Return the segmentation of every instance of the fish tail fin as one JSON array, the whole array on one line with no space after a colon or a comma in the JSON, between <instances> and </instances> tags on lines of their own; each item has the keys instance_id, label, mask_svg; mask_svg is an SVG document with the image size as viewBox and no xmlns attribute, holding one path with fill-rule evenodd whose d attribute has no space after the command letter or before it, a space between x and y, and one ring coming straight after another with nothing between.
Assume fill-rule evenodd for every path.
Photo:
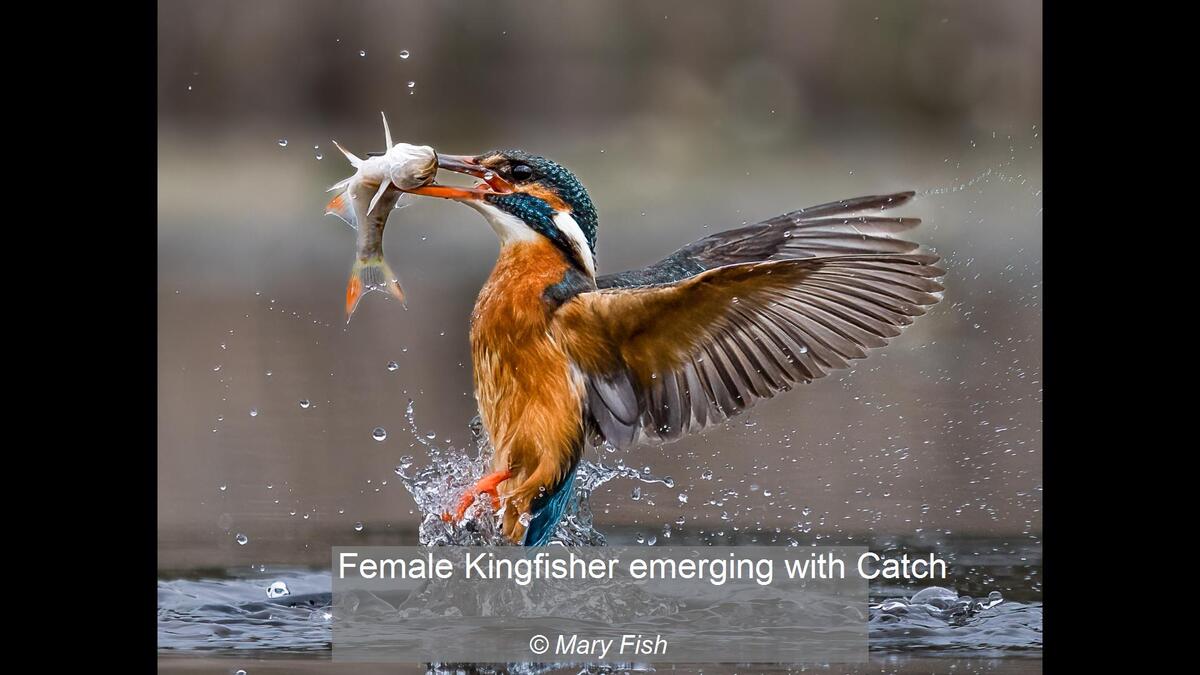
<instances>
[{"instance_id":1,"label":"fish tail fin","mask_svg":"<svg viewBox=\"0 0 1200 675\"><path fill-rule=\"evenodd\" d=\"M346 321L349 322L359 302L364 294L373 291L386 292L404 304L405 295L397 277L381 255L367 260L355 260L347 287L346 296Z\"/></svg>"}]
</instances>

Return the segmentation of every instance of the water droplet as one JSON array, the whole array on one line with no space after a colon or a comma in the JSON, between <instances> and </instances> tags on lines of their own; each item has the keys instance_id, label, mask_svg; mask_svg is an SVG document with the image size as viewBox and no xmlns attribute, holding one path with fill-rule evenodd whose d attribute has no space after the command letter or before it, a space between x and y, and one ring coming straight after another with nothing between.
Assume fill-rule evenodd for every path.
<instances>
[{"instance_id":1,"label":"water droplet","mask_svg":"<svg viewBox=\"0 0 1200 675\"><path fill-rule=\"evenodd\" d=\"M400 463L395 467L394 472L398 475L404 476L404 471L408 469L413 463L413 457L410 455L405 455L400 458Z\"/></svg>"},{"instance_id":2,"label":"water droplet","mask_svg":"<svg viewBox=\"0 0 1200 675\"><path fill-rule=\"evenodd\" d=\"M397 370L399 366L397 362L393 360L388 362L387 366L387 370L393 372Z\"/></svg>"},{"instance_id":3,"label":"water droplet","mask_svg":"<svg viewBox=\"0 0 1200 675\"><path fill-rule=\"evenodd\" d=\"M359 52L359 56L361 57L365 57L367 53L366 50L360 50Z\"/></svg>"},{"instance_id":4,"label":"water droplet","mask_svg":"<svg viewBox=\"0 0 1200 675\"><path fill-rule=\"evenodd\" d=\"M288 141L286 138L282 138L277 141L279 147L283 148L287 147L288 143Z\"/></svg>"},{"instance_id":5,"label":"water droplet","mask_svg":"<svg viewBox=\"0 0 1200 675\"><path fill-rule=\"evenodd\" d=\"M678 496L678 501L683 504L688 503L688 497L687 493L680 492Z\"/></svg>"},{"instance_id":6,"label":"water droplet","mask_svg":"<svg viewBox=\"0 0 1200 675\"><path fill-rule=\"evenodd\" d=\"M713 470L706 470L702 472L701 477L704 480L712 480L713 476Z\"/></svg>"},{"instance_id":7,"label":"water droplet","mask_svg":"<svg viewBox=\"0 0 1200 675\"><path fill-rule=\"evenodd\" d=\"M377 427L372 431L372 436L376 441L381 442L387 438L387 434L386 430L382 427Z\"/></svg>"},{"instance_id":8,"label":"water droplet","mask_svg":"<svg viewBox=\"0 0 1200 675\"><path fill-rule=\"evenodd\" d=\"M354 525L354 531L359 532L363 531L364 527L363 523L361 521L357 521Z\"/></svg>"},{"instance_id":9,"label":"water droplet","mask_svg":"<svg viewBox=\"0 0 1200 675\"><path fill-rule=\"evenodd\" d=\"M403 59L408 59L410 56L410 52L407 50L402 50L399 54L400 58Z\"/></svg>"},{"instance_id":10,"label":"water droplet","mask_svg":"<svg viewBox=\"0 0 1200 675\"><path fill-rule=\"evenodd\" d=\"M257 417L258 415L258 410L255 408L251 408L249 412L250 416L253 417Z\"/></svg>"},{"instance_id":11,"label":"water droplet","mask_svg":"<svg viewBox=\"0 0 1200 675\"><path fill-rule=\"evenodd\" d=\"M415 87L416 83L415 81L409 81L407 84L408 88L410 88L410 89Z\"/></svg>"},{"instance_id":12,"label":"water droplet","mask_svg":"<svg viewBox=\"0 0 1200 675\"><path fill-rule=\"evenodd\" d=\"M286 596L291 594L291 591L283 581L274 581L266 590L267 598L276 598Z\"/></svg>"},{"instance_id":13,"label":"water droplet","mask_svg":"<svg viewBox=\"0 0 1200 675\"><path fill-rule=\"evenodd\" d=\"M219 486L219 491L223 492L227 491L227 485L223 484Z\"/></svg>"},{"instance_id":14,"label":"water droplet","mask_svg":"<svg viewBox=\"0 0 1200 675\"><path fill-rule=\"evenodd\" d=\"M247 675L247 671L243 669L237 669L239 670L235 671L234 675Z\"/></svg>"},{"instance_id":15,"label":"water droplet","mask_svg":"<svg viewBox=\"0 0 1200 675\"><path fill-rule=\"evenodd\" d=\"M640 500L642 495L641 488L639 487L634 487L631 493L631 498L635 501Z\"/></svg>"},{"instance_id":16,"label":"water droplet","mask_svg":"<svg viewBox=\"0 0 1200 675\"><path fill-rule=\"evenodd\" d=\"M302 409L307 409L311 406L311 402L307 399L303 399L299 401L299 404Z\"/></svg>"},{"instance_id":17,"label":"water droplet","mask_svg":"<svg viewBox=\"0 0 1200 675\"><path fill-rule=\"evenodd\" d=\"M235 539L238 545L244 546L249 542L249 538L245 534L241 533L237 533Z\"/></svg>"},{"instance_id":18,"label":"water droplet","mask_svg":"<svg viewBox=\"0 0 1200 675\"><path fill-rule=\"evenodd\" d=\"M646 542L648 546L653 546L655 545L657 541L657 537L654 535L650 535L647 540L647 542Z\"/></svg>"}]
</instances>

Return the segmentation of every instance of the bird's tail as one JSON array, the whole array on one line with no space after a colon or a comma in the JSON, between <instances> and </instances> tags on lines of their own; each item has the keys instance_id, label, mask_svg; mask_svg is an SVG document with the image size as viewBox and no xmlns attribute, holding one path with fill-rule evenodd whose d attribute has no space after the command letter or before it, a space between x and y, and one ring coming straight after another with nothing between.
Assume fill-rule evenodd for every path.
<instances>
[{"instance_id":1,"label":"bird's tail","mask_svg":"<svg viewBox=\"0 0 1200 675\"><path fill-rule=\"evenodd\" d=\"M346 293L346 321L349 322L362 296L366 293L372 291L386 292L402 302L406 299L398 279L383 257L379 256L365 260L355 259Z\"/></svg>"},{"instance_id":2,"label":"bird's tail","mask_svg":"<svg viewBox=\"0 0 1200 675\"><path fill-rule=\"evenodd\" d=\"M531 512L532 516L526 530L524 541L524 546L544 546L549 542L564 514L571 500L576 472L576 468L572 468L568 476L553 492L549 492L535 499L531 505Z\"/></svg>"}]
</instances>

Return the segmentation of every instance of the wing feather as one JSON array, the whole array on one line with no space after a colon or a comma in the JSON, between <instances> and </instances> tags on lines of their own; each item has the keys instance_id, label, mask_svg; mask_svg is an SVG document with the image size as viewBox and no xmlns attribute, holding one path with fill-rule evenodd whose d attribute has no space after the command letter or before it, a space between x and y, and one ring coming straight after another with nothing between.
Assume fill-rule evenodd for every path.
<instances>
[{"instance_id":1,"label":"wing feather","mask_svg":"<svg viewBox=\"0 0 1200 675\"><path fill-rule=\"evenodd\" d=\"M601 276L597 280L598 289L629 288L677 282L710 269L733 264L771 260L798 259L835 255L902 254L915 251L919 245L898 236L920 224L917 218L864 215L865 211L878 212L907 203L915 194L911 191L884 195L875 195L837 201L787 213L762 222L717 233L687 245L657 263L641 269Z\"/></svg>"},{"instance_id":2,"label":"wing feather","mask_svg":"<svg viewBox=\"0 0 1200 675\"><path fill-rule=\"evenodd\" d=\"M935 265L937 257L926 254L869 253L770 260L719 266L675 282L602 289L578 294L560 308L552 328L584 375L588 391L588 414L596 434L622 448L641 440L670 441L697 430L719 424L755 402L840 369L900 334L902 328L940 299L942 270ZM818 213L842 207L821 206ZM834 240L821 236L824 247ZM883 198L865 198L870 205Z\"/></svg>"}]
</instances>

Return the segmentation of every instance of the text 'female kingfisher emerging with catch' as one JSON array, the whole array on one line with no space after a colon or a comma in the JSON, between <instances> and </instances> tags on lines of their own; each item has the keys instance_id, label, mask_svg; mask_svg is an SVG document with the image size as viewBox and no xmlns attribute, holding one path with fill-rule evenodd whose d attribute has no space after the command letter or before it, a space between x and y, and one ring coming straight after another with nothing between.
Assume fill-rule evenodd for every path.
<instances>
[{"instance_id":1,"label":"text 'female kingfisher emerging with catch'","mask_svg":"<svg viewBox=\"0 0 1200 675\"><path fill-rule=\"evenodd\" d=\"M503 533L514 541L536 546L548 543L570 499L576 467L587 443L606 442L621 449L643 441L665 442L722 422L758 400L823 376L880 347L940 299L938 258L896 236L920 223L919 219L884 216L878 212L908 202L913 192L855 198L811 207L700 239L645 269L596 276L597 213L584 187L572 172L550 160L511 149L471 156L438 156L438 167L482 179L474 189L431 184L408 192L460 201L480 212L500 238L499 258L475 305L470 332L475 392L483 424L494 448L492 471L464 495L452 520L460 521L478 494L489 494L496 508L505 503Z\"/></svg>"}]
</instances>

